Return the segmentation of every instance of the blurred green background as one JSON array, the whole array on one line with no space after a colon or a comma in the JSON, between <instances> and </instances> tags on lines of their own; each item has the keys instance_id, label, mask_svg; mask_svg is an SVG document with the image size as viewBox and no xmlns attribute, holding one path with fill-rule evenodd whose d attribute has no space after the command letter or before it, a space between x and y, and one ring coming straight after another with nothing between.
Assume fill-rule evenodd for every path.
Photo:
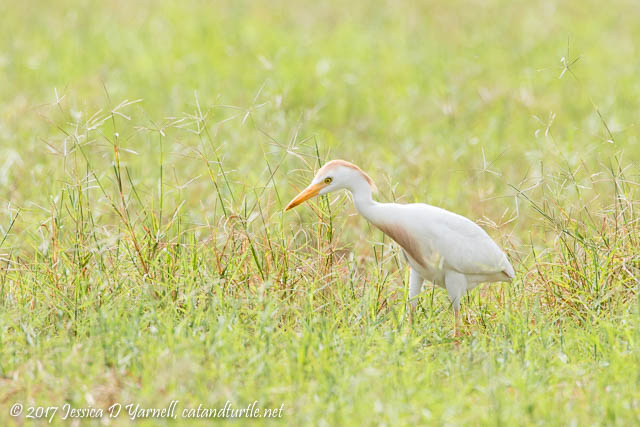
<instances>
[{"instance_id":1,"label":"blurred green background","mask_svg":"<svg viewBox=\"0 0 640 427\"><path fill-rule=\"evenodd\" d=\"M64 136L55 126L82 124L100 109L107 111L124 100L143 100L123 111L132 121L120 120L121 144L139 154L126 156L136 179L152 187L158 177L145 168L151 160L159 164L160 145L156 133L135 131L134 127L157 127L196 111L196 97L216 132L215 147L233 171L234 184L264 185L263 152L276 157L286 151L267 145L272 138L282 145L304 150L310 138L316 138L324 156L349 159L370 172L387 198L390 185L406 200L424 200L466 213L495 215L514 207L512 200L497 201L495 210L483 203L470 212L477 199L510 194L507 187L546 175L539 164L545 159L548 172L557 164L577 169L582 161L595 168L600 160L618 153L627 164L637 162L640 152L636 122L639 99L637 40L640 36L635 2L613 2L604 7L600 2L507 1L457 2L195 2L49 2L25 1L7 6L1 18L0 108L3 167L3 199L17 205L38 201L54 192L63 171ZM198 148L198 138L188 132L176 133L165 142L166 163L175 166L175 185L183 184L203 171L186 157ZM213 196L209 185L194 183L184 189L187 202ZM108 143L97 137L92 152L104 151L94 167L109 170ZM306 166L290 156L275 178L290 195L284 172ZM237 120L218 126L214 124L236 114ZM56 109L56 98L61 99L65 115ZM242 120L253 107L252 121ZM612 132L609 136L596 107ZM571 63L575 77L563 69Z\"/></svg>"}]
</instances>

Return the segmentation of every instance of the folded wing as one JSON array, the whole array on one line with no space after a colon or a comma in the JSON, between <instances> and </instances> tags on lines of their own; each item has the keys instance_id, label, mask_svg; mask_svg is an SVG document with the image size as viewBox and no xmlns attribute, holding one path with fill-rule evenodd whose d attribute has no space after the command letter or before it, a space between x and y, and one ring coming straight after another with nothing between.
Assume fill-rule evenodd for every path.
<instances>
[{"instance_id":1,"label":"folded wing","mask_svg":"<svg viewBox=\"0 0 640 427\"><path fill-rule=\"evenodd\" d=\"M463 274L480 275L504 274L506 280L514 277L513 269L504 253L485 231L472 221L464 217L437 207L419 204L422 220L417 231L423 238L417 239L425 243L428 247L424 248L427 253L435 251L442 257L447 267Z\"/></svg>"}]
</instances>

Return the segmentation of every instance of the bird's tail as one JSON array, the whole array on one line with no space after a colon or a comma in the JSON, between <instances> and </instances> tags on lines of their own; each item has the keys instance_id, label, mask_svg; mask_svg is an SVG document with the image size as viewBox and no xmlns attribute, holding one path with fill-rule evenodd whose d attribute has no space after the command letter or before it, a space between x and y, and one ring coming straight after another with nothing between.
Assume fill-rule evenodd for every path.
<instances>
[{"instance_id":1,"label":"bird's tail","mask_svg":"<svg viewBox=\"0 0 640 427\"><path fill-rule=\"evenodd\" d=\"M512 281L515 277L515 272L511 264L505 255L504 261L505 267L502 271L503 274L507 277L508 281Z\"/></svg>"}]
</instances>

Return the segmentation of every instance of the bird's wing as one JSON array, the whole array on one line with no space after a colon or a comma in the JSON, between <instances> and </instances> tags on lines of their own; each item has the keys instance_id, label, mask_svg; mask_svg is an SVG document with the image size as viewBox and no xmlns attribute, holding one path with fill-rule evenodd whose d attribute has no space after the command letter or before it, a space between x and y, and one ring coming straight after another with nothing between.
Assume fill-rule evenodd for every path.
<instances>
[{"instance_id":1,"label":"bird's wing","mask_svg":"<svg viewBox=\"0 0 640 427\"><path fill-rule=\"evenodd\" d=\"M412 216L412 223L419 225L414 229L420 236L416 236L424 247L425 253L437 253L449 268L464 274L492 274L504 272L508 277L513 277L513 270L504 253L483 229L467 218L440 208L422 204L416 204Z\"/></svg>"}]
</instances>

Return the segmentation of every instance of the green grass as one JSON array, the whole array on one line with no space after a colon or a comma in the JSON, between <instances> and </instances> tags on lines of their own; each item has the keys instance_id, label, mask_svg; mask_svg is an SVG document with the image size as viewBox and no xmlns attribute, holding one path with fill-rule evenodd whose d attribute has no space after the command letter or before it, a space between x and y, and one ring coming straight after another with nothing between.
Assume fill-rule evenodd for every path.
<instances>
[{"instance_id":1,"label":"green grass","mask_svg":"<svg viewBox=\"0 0 640 427\"><path fill-rule=\"evenodd\" d=\"M115 403L161 408L178 399L178 425L195 423L179 417L184 408L235 406L284 409L278 422L294 425L404 425L427 424L516 425L628 425L640 422L640 336L638 187L640 183L639 70L640 12L633 1L446 2L230 2L180 1L101 2L7 2L0 20L0 424L26 419L9 417L11 405L106 408ZM325 160L340 157L357 163L376 180L380 201L423 201L458 212L480 223L508 253L518 274L513 283L478 287L463 300L464 337L451 339L452 315L445 291L426 287L413 323L408 322L405 302L408 273L396 246L360 217L344 194L317 200L284 215L283 208ZM111 424L131 424L124 410ZM53 423L63 424L61 408ZM141 420L150 425L168 420Z\"/></svg>"}]
</instances>

